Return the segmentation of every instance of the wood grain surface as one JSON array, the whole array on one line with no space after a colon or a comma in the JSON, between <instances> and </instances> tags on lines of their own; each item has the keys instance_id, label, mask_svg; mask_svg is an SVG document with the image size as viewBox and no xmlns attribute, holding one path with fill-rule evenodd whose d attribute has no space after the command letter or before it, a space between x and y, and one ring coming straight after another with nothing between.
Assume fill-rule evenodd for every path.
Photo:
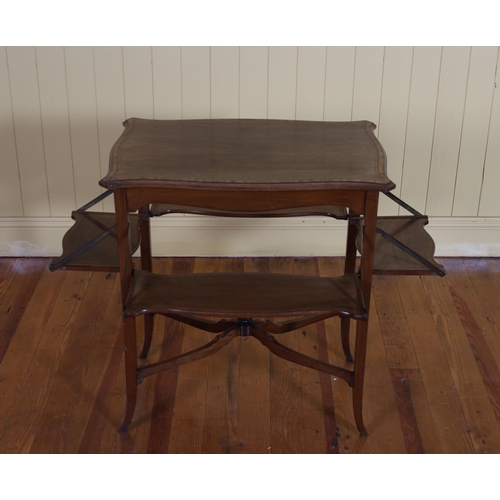
<instances>
[{"instance_id":1,"label":"wood grain surface","mask_svg":"<svg viewBox=\"0 0 500 500\"><path fill-rule=\"evenodd\" d=\"M439 259L447 271L447 277L417 276L374 276L369 330L364 405L368 437L358 436L352 412L352 391L343 380L276 358L254 338L237 338L213 356L146 378L138 387L137 408L127 434L118 433L125 405L120 286L117 274L76 271L48 272L49 259L0 259L0 319L2 330L3 359L0 364L0 453L186 453L190 454L393 453L500 453L500 345L498 333L500 286L500 261L496 259L447 259ZM162 274L267 272L326 277L343 273L342 258L184 258L154 259L154 271ZM343 358L339 318L334 318L279 336L280 343L321 360L348 365ZM193 349L212 339L212 335L160 316L156 317L149 361L155 362ZM138 318L138 343L141 348L143 319Z\"/></svg>"}]
</instances>

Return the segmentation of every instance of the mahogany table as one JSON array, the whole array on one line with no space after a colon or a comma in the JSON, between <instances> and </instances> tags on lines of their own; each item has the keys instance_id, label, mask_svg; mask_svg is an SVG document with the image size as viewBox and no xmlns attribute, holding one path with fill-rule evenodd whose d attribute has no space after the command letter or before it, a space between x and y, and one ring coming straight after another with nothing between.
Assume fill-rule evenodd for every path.
<instances>
[{"instance_id":1,"label":"mahogany table","mask_svg":"<svg viewBox=\"0 0 500 500\"><path fill-rule=\"evenodd\" d=\"M145 378L170 367L201 359L216 352L237 336L254 336L274 354L291 361L344 379L353 389L353 405L356 424L360 434L366 435L362 414L362 396L379 192L388 192L395 187L386 174L385 152L374 134L375 125L368 121L348 122L319 122L272 120L149 120L133 118L126 121L123 133L112 148L109 172L99 183L114 193L123 309L127 401L124 421L120 430L126 432L134 414L138 384ZM336 277L312 277L266 273L216 273L177 275L156 275L152 271L148 214L152 207L178 207L174 211L241 216L279 216L342 213L343 206L349 209L348 230L344 275ZM215 334L214 339L204 346L166 361L139 367L136 337L136 317L145 315L145 340L141 358L146 358L151 342L153 318L157 313ZM331 365L292 350L278 342L273 334L282 334L328 318L340 315L342 344L347 361L352 363L352 369ZM141 269L134 269L132 262L131 214L138 211L146 217L141 227L142 246ZM349 345L350 320L356 320L356 339L353 359ZM362 241L361 266L356 273L356 240L358 233ZM280 322L275 320L285 317L294 319Z\"/></svg>"}]
</instances>

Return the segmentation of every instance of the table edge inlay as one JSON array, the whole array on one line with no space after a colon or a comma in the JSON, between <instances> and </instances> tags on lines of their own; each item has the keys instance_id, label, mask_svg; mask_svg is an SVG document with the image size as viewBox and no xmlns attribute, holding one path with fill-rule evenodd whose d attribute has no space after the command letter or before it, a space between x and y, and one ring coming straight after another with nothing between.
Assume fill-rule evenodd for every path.
<instances>
[{"instance_id":1,"label":"table edge inlay","mask_svg":"<svg viewBox=\"0 0 500 500\"><path fill-rule=\"evenodd\" d=\"M335 122L324 121L298 120L264 119L203 119L181 120L154 120L132 117L123 122L125 129L112 147L110 154L109 169L106 175L99 183L103 188L112 189L141 187L150 188L161 188L203 190L215 189L221 191L298 191L302 190L313 191L323 189L360 189L370 191L388 192L397 186L388 178L386 170L386 156L385 151L374 133L376 126L373 122L366 120ZM112 179L117 172L120 147L139 122L155 122L181 123L198 122L258 122L327 124L365 124L367 136L377 150L378 158L376 169L382 181L332 180L304 181L288 182L268 180L259 182L250 182L229 180L224 182L218 181L199 181L189 180L144 178L132 179Z\"/></svg>"}]
</instances>

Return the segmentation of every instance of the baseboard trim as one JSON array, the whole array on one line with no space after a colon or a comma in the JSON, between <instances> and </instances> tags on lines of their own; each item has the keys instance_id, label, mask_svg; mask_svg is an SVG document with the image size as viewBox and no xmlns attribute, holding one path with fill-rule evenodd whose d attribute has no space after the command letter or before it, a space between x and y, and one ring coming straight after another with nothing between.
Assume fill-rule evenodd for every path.
<instances>
[{"instance_id":1,"label":"baseboard trim","mask_svg":"<svg viewBox=\"0 0 500 500\"><path fill-rule=\"evenodd\" d=\"M152 220L153 255L159 256L308 256L343 255L346 238L346 222L319 217L276 219L235 219L176 214ZM426 229L436 242L436 257L500 257L500 218L432 217ZM0 218L0 257L30 257L41 256L52 257L60 255L62 238L73 222L70 218Z\"/></svg>"}]
</instances>

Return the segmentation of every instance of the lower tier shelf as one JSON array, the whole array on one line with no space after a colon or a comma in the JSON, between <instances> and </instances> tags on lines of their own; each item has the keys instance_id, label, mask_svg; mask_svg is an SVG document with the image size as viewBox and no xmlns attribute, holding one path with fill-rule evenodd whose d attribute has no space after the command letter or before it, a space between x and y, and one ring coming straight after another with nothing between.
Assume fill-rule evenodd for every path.
<instances>
[{"instance_id":1,"label":"lower tier shelf","mask_svg":"<svg viewBox=\"0 0 500 500\"><path fill-rule=\"evenodd\" d=\"M325 278L267 273L208 273L173 275L162 275L136 270L127 304L123 313L125 317L136 316L146 313L172 315L192 314L210 317L269 318L315 315L345 316L366 320L367 316L359 286L359 277L355 274L348 274L333 278Z\"/></svg>"}]
</instances>

